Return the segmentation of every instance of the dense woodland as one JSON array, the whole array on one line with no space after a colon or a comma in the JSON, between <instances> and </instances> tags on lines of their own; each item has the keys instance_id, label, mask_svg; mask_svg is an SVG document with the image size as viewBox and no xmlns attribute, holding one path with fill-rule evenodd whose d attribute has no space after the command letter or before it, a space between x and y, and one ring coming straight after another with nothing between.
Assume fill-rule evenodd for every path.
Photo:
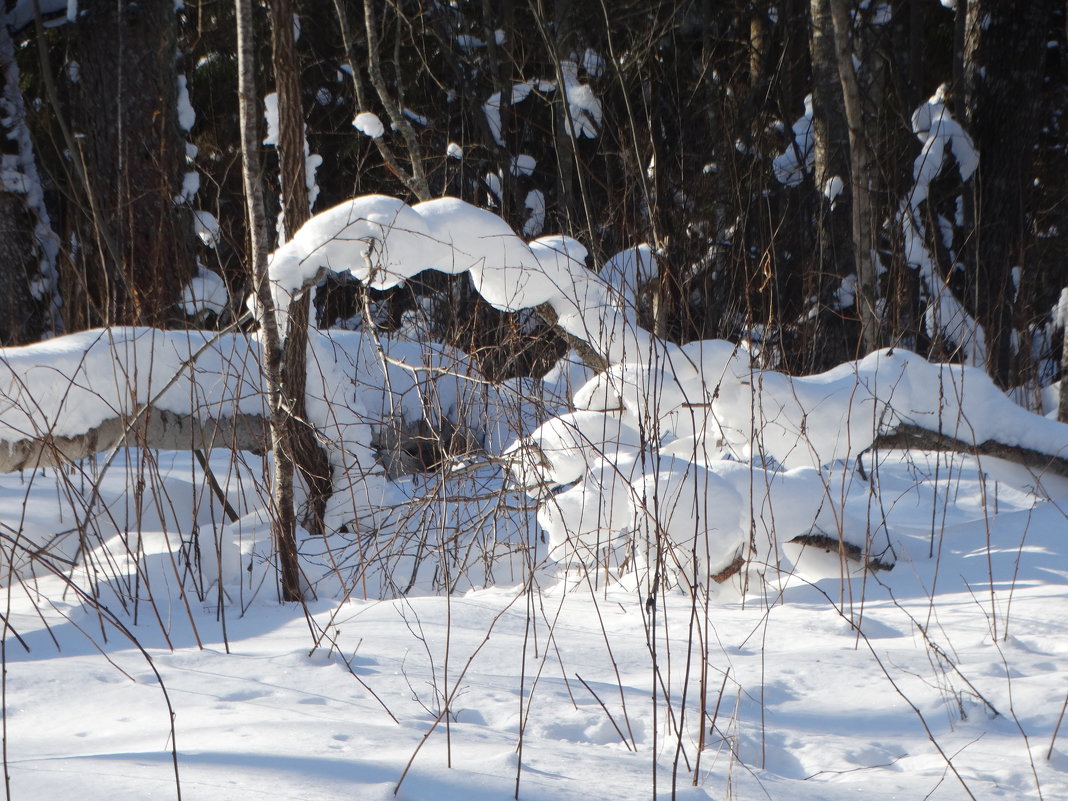
<instances>
[{"instance_id":1,"label":"dense woodland","mask_svg":"<svg viewBox=\"0 0 1068 801\"><path fill-rule=\"evenodd\" d=\"M356 195L379 192L412 201L450 194L495 210L525 236L564 232L587 245L592 270L623 250L647 243L633 298L643 325L676 343L710 337L748 343L764 365L796 373L822 370L880 347L903 347L937 360L980 363L1031 407L1062 370L1068 223L1065 200L1066 16L1063 4L985 0L818 0L665 2L272 0L252 8L258 97L275 93L279 132L268 132L260 103L260 187L270 220L269 248L314 212ZM248 327L244 298L252 291L238 105L235 4L207 0L64 3L6 2L7 24L2 30L4 155L0 220L0 343L11 345L95 326ZM492 376L538 374L567 347L548 319L495 312L461 279L429 274L382 294L333 277L315 292L313 317L320 326L409 328L472 353ZM208 284L221 277L230 297L227 303L183 304L191 279ZM373 138L353 125L362 111L378 115L385 132ZM307 180L300 136L301 121L317 172Z\"/></svg>"}]
</instances>

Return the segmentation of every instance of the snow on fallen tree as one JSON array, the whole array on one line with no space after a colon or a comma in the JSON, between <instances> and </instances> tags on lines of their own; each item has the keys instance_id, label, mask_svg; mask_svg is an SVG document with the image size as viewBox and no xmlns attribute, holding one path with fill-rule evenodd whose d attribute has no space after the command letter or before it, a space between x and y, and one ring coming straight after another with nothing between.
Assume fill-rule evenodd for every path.
<instances>
[{"instance_id":1,"label":"snow on fallen tree","mask_svg":"<svg viewBox=\"0 0 1068 801\"><path fill-rule=\"evenodd\" d=\"M333 332L312 334L309 344L308 414L330 452L334 473L328 523L335 531L350 524L379 535L415 528L402 520L420 493L398 474L418 468L419 458L385 433L413 425L427 438L458 427L474 433L480 453L468 453L444 469L483 469L484 494L526 493L535 501L551 559L561 564L612 565L649 586L658 581L741 591L775 570L784 555L812 575L892 566L894 553L860 458L873 448L907 445L994 455L1068 475L1068 427L1031 414L1011 402L979 369L930 363L906 351L880 351L817 376L796 377L753 369L747 351L723 341L668 344L638 326L612 286L584 267L585 248L567 237L546 237L526 244L498 216L450 197L410 206L394 198L367 195L317 215L270 258L270 274L280 314L326 270L350 273L374 288L390 288L426 269L469 274L477 291L499 310L546 307L565 332L587 344L607 365L546 420L541 388L531 381L489 386L464 356L453 350ZM0 411L0 453L8 470L25 467L27 441L43 452L60 438L82 439L78 448L56 447L67 458L129 442L100 434L100 426L144 414L143 443L168 448L179 436L152 438L182 417L197 423L180 429L192 448L207 447L212 435L237 448L263 416L263 394L253 342L237 336L122 329L82 334L0 354L6 405ZM480 508L481 522L461 536L483 536L489 512ZM831 560L810 557L831 549ZM506 482L496 466L508 465Z\"/></svg>"},{"instance_id":2,"label":"snow on fallen tree","mask_svg":"<svg viewBox=\"0 0 1068 801\"><path fill-rule=\"evenodd\" d=\"M706 555L653 569L690 584L721 576L740 559L758 567L776 563L780 543L833 537L881 567L889 565L889 545L876 520L845 521L845 496L867 494L867 486L831 487L832 466L848 464L880 442L891 443L896 431L929 432L933 448L957 441L972 449L998 442L998 453L1035 465L1035 454L1045 454L1048 464L1063 472L1068 452L1068 428L1015 407L980 370L933 364L905 351L881 351L818 376L792 377L769 371L753 371L744 352L725 342L694 342L680 347L658 339L635 324L633 316L613 302L612 288L572 255L586 252L565 238L524 243L495 215L451 198L409 206L393 198L370 196L352 200L320 215L273 256L271 270L281 307L325 269L349 272L378 289L392 286L424 269L470 273L476 289L495 307L507 311L549 305L563 330L589 344L610 366L575 395L575 412L555 418L509 449L517 484L543 500L540 518L556 558L585 551L595 563L606 546L652 525L655 559L661 563L663 542ZM808 529L782 532L773 521L760 542L752 515L722 512L729 485L743 496L761 496L772 507L776 498L811 499L799 521ZM675 516L678 505L688 502L716 513ZM668 498L664 514L649 498ZM648 562L649 549L632 557Z\"/></svg>"},{"instance_id":3,"label":"snow on fallen tree","mask_svg":"<svg viewBox=\"0 0 1068 801\"><path fill-rule=\"evenodd\" d=\"M85 331L28 346L0 349L0 473L54 465L124 445L180 450L220 448L264 453L267 449L263 385L256 339L242 335L205 332L168 332L141 327ZM375 498L375 506L386 506L391 494L389 476L404 470L391 464L398 455L381 452L384 441L396 444L406 428L425 422L432 430L464 431L471 448L499 450L519 432L531 428L531 421L509 414L510 398L521 391L522 381L490 385L463 354L448 347L369 337L356 332L336 331L314 334L309 343L308 413L331 453L335 486L359 486L361 495ZM335 500L334 526L340 526L357 515L351 497Z\"/></svg>"}]
</instances>

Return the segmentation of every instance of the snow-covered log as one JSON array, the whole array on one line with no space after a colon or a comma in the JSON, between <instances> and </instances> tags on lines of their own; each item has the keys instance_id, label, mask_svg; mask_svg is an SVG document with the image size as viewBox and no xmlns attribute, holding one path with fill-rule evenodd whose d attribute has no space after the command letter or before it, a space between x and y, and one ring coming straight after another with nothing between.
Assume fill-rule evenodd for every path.
<instances>
[{"instance_id":1,"label":"snow-covered log","mask_svg":"<svg viewBox=\"0 0 1068 801\"><path fill-rule=\"evenodd\" d=\"M0 474L67 464L116 447L141 447L164 450L204 450L222 448L263 453L267 445L266 421L261 414L240 414L219 419L207 419L146 407L132 418L109 418L80 435L52 435L14 440L0 440Z\"/></svg>"}]
</instances>

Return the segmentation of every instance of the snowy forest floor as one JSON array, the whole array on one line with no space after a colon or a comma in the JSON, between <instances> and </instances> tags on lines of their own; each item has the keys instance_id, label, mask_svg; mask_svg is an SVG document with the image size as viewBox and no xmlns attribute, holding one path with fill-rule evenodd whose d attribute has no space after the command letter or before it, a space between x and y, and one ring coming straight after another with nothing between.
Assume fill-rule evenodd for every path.
<instances>
[{"instance_id":1,"label":"snowy forest floor","mask_svg":"<svg viewBox=\"0 0 1068 801\"><path fill-rule=\"evenodd\" d=\"M682 591L665 592L655 605L597 574L557 576L544 567L516 586L499 586L452 596L331 600L281 606L267 592L226 605L173 591L172 552L151 545L160 534L142 530L139 571L119 562L92 578L48 575L6 581L4 742L9 798L366 799L457 801L595 799L1007 799L1068 797L1068 730L1062 731L1047 759L1068 685L1068 480L1032 476L1003 462L914 454L887 459L880 467L881 495L897 560L894 570L852 580L808 582L784 574L740 603L696 605ZM0 477L0 519L25 531L55 533L69 527L53 470ZM124 610L104 586L119 578L152 587ZM172 511L182 532L191 530L190 503L173 494ZM183 453L160 469L189 474L189 456ZM112 511L131 501L104 495ZM77 594L75 586L96 591L101 601ZM130 478L114 467L115 486Z\"/></svg>"}]
</instances>

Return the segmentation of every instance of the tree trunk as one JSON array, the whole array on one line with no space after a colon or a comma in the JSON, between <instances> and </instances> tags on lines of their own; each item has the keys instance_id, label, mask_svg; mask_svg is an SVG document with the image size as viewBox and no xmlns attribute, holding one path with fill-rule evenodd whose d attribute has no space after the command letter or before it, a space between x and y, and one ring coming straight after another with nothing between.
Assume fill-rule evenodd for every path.
<instances>
[{"instance_id":1,"label":"tree trunk","mask_svg":"<svg viewBox=\"0 0 1068 801\"><path fill-rule=\"evenodd\" d=\"M196 272L190 212L174 202L181 195L185 168L185 147L177 122L176 21L173 0L141 0L137 4L98 0L82 3L78 20L73 25L73 57L78 65L78 79L63 81L70 99L70 117L74 143L69 156L79 162L84 181L81 213L73 233L79 240L77 278L67 282L71 288L82 287L88 298L66 298L71 326L129 324L161 326L184 318L177 307L183 288Z\"/></svg>"},{"instance_id":2,"label":"tree trunk","mask_svg":"<svg viewBox=\"0 0 1068 801\"><path fill-rule=\"evenodd\" d=\"M876 244L873 225L871 193L875 183L874 161L869 143L861 93L853 60L849 6L845 0L829 0L834 33L835 51L849 133L852 245L857 278L856 302L861 322L861 345L865 354L878 348L880 344L880 325L876 305L877 296L876 273Z\"/></svg>"},{"instance_id":3,"label":"tree trunk","mask_svg":"<svg viewBox=\"0 0 1068 801\"><path fill-rule=\"evenodd\" d=\"M270 439L273 459L272 492L272 534L281 572L281 593L284 601L299 601L302 597L297 549L293 486L293 465L290 455L288 417L283 386L283 348L267 268L267 226L262 194L260 148L261 139L258 112L260 100L255 87L255 50L253 37L252 0L236 0L237 23L239 107L243 164L242 171L247 209L252 275L259 306L263 364L268 393Z\"/></svg>"},{"instance_id":4,"label":"tree trunk","mask_svg":"<svg viewBox=\"0 0 1068 801\"><path fill-rule=\"evenodd\" d=\"M293 32L293 5L291 0L270 0L268 6L271 19L272 49L278 105L278 150L281 176L282 203L286 236L291 237L310 217L306 172L304 124L299 79L299 67ZM308 421L306 412L307 348L310 296L306 293L291 303L282 368L283 391L290 410L288 440L293 449L290 458L302 477L306 488L308 512L304 522L310 532L317 535L325 534L323 517L331 486L331 472L328 457L316 439L314 428Z\"/></svg>"},{"instance_id":5,"label":"tree trunk","mask_svg":"<svg viewBox=\"0 0 1068 801\"><path fill-rule=\"evenodd\" d=\"M1064 338L1062 348L1060 387L1058 415L1058 420L1068 424L1068 324L1066 324L1064 331ZM1064 290L1068 293L1068 287Z\"/></svg>"},{"instance_id":6,"label":"tree trunk","mask_svg":"<svg viewBox=\"0 0 1068 801\"><path fill-rule=\"evenodd\" d=\"M30 285L38 270L38 260L35 255L32 220L22 196L13 192L0 191L0 347L37 341L44 328L37 304L30 290Z\"/></svg>"},{"instance_id":7,"label":"tree trunk","mask_svg":"<svg viewBox=\"0 0 1068 801\"><path fill-rule=\"evenodd\" d=\"M7 144L1 157L7 162L9 148L16 151L13 156L18 169L4 169L9 177L0 177L0 346L17 345L37 340L48 327L45 311L52 298L47 296L42 285L38 284L38 298L31 289L32 281L41 281L39 252L34 234L35 219L28 202L30 176L23 171L24 161L33 157L28 144L28 133L24 130L23 106L14 46L7 28L5 15L0 14L0 113L0 142Z\"/></svg>"},{"instance_id":8,"label":"tree trunk","mask_svg":"<svg viewBox=\"0 0 1068 801\"><path fill-rule=\"evenodd\" d=\"M830 12L829 0L810 0L809 46L812 69L812 101L815 162L814 179L818 199L817 234L818 250L815 274L822 290L817 294L824 300L841 285L841 280L855 271L851 224L852 195L849 156L849 132L834 46L834 30ZM816 346L830 351L828 360L835 364L852 356L835 343L823 341ZM844 183L843 191L831 202L825 197L825 187L832 178L837 178Z\"/></svg>"},{"instance_id":9,"label":"tree trunk","mask_svg":"<svg viewBox=\"0 0 1068 801\"><path fill-rule=\"evenodd\" d=\"M972 216L962 256L966 265L967 299L986 335L987 370L1003 388L1014 384L1013 339L1015 301L1012 271L1016 266L1027 270L1026 255L1032 235L1027 221L1034 177L1031 168L1038 129L1039 102L1051 8L1050 0L1007 3L996 0L968 0L964 52L965 107L971 134L980 157L971 204Z\"/></svg>"}]
</instances>

